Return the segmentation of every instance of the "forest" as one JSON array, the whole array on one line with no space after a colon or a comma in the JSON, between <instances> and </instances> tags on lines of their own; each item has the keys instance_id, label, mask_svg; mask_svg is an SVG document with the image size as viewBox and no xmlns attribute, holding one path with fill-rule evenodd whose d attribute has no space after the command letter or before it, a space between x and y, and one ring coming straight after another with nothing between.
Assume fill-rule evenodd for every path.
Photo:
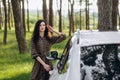
<instances>
[{"instance_id":1,"label":"forest","mask_svg":"<svg viewBox=\"0 0 120 80\"><path fill-rule=\"evenodd\" d=\"M119 6L120 0L0 0L0 50L0 80L28 80L29 78L33 63L30 53L31 47L30 41L32 36L33 29L37 20L42 19L46 20L48 24L60 32L66 33L67 37L67 40L59 44L54 45L52 48L53 50L57 49L61 53L69 37L72 36L77 29L84 30L89 30L110 31L119 31L120 29L120 8ZM35 9L31 9L32 6L34 6L34 5L38 5ZM30 2L35 2L31 5L31 3ZM37 4L38 1L41 4Z\"/></svg>"}]
</instances>

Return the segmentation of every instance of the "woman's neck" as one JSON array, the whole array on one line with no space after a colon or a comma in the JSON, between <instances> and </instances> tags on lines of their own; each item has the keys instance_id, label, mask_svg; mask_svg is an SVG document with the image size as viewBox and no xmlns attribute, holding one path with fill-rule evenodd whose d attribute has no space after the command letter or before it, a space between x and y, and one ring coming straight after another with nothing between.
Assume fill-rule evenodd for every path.
<instances>
[{"instance_id":1,"label":"woman's neck","mask_svg":"<svg viewBox=\"0 0 120 80\"><path fill-rule=\"evenodd\" d=\"M40 32L39 35L40 37L44 37L44 32Z\"/></svg>"}]
</instances>

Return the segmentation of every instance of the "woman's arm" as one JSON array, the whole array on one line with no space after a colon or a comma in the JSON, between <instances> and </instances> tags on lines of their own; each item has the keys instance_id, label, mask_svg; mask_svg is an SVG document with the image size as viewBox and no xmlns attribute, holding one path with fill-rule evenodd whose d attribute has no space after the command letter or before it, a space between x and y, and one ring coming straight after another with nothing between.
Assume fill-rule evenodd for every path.
<instances>
[{"instance_id":1,"label":"woman's arm","mask_svg":"<svg viewBox=\"0 0 120 80\"><path fill-rule=\"evenodd\" d=\"M38 56L37 55L36 59L39 63L40 61L40 65L41 63L46 71L50 71L51 69L51 67L47 64Z\"/></svg>"},{"instance_id":2,"label":"woman's arm","mask_svg":"<svg viewBox=\"0 0 120 80\"><path fill-rule=\"evenodd\" d=\"M50 26L48 25L47 27L50 32L53 32L59 35L63 34L62 33L55 30Z\"/></svg>"},{"instance_id":3,"label":"woman's arm","mask_svg":"<svg viewBox=\"0 0 120 80\"><path fill-rule=\"evenodd\" d=\"M66 39L66 35L53 29L51 26L47 26L47 27L50 32L53 32L59 35L57 36L52 36L51 40L51 44L59 43Z\"/></svg>"}]
</instances>

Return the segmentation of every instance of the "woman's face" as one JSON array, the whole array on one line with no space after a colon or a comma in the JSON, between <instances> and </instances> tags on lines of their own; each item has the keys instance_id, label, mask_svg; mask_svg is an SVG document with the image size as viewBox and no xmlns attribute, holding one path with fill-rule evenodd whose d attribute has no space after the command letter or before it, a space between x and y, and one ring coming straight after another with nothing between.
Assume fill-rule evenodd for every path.
<instances>
[{"instance_id":1,"label":"woman's face","mask_svg":"<svg viewBox=\"0 0 120 80\"><path fill-rule=\"evenodd\" d=\"M45 22L41 22L40 25L39 30L40 32L44 32L46 27Z\"/></svg>"}]
</instances>

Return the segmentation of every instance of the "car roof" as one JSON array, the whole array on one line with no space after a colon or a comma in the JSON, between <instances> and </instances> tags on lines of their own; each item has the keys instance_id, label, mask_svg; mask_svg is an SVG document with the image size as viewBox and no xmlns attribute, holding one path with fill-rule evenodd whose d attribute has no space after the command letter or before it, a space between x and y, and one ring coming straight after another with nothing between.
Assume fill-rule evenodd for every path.
<instances>
[{"instance_id":1,"label":"car roof","mask_svg":"<svg viewBox=\"0 0 120 80\"><path fill-rule=\"evenodd\" d=\"M120 31L104 31L90 30L78 30L74 33L73 37L72 42L75 42L75 40L79 40L79 44L81 47L86 46L98 45L111 44L120 44Z\"/></svg>"}]
</instances>

